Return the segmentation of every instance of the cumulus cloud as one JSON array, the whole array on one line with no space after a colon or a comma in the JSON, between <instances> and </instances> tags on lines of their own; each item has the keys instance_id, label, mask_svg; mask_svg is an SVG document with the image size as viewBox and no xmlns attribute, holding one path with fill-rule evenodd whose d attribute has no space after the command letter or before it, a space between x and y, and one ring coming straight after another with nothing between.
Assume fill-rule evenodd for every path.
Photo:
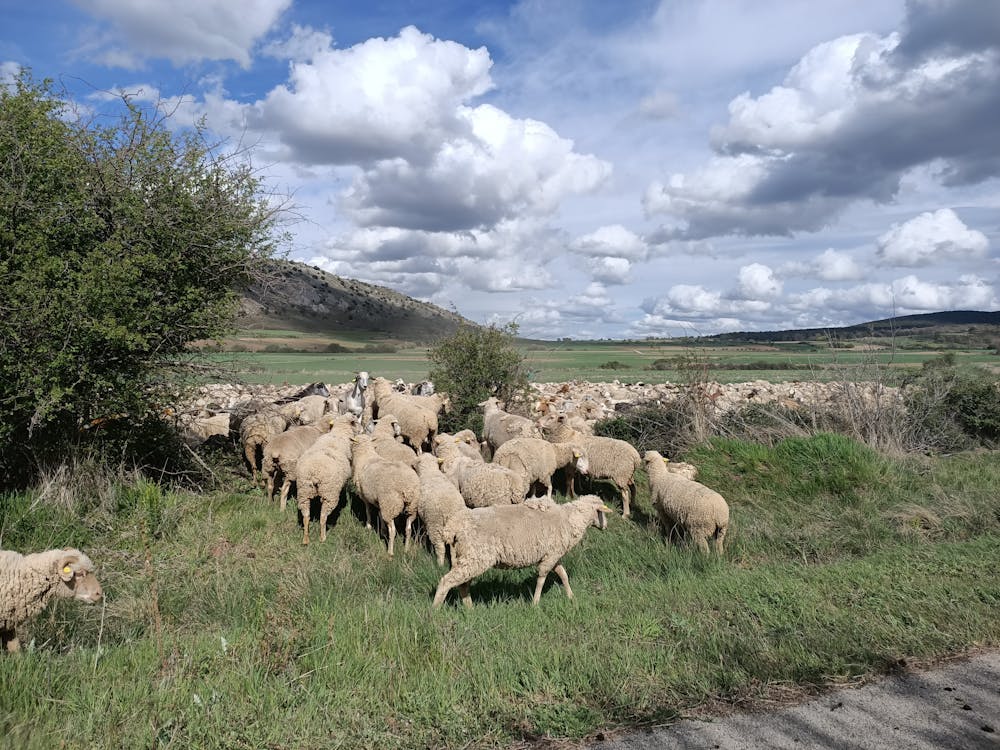
<instances>
[{"instance_id":1,"label":"cumulus cloud","mask_svg":"<svg viewBox=\"0 0 1000 750\"><path fill-rule=\"evenodd\" d=\"M985 258L990 242L982 232L968 228L952 209L946 208L931 212L926 212L900 225L896 225L878 238L876 255L883 265L902 267L916 267L951 261L975 260Z\"/></svg>"},{"instance_id":2,"label":"cumulus cloud","mask_svg":"<svg viewBox=\"0 0 1000 750\"><path fill-rule=\"evenodd\" d=\"M642 238L620 224L601 227L589 234L576 238L570 245L571 250L582 255L594 257L608 256L626 259L633 262L647 260L649 253L648 247Z\"/></svg>"},{"instance_id":3,"label":"cumulus cloud","mask_svg":"<svg viewBox=\"0 0 1000 750\"><path fill-rule=\"evenodd\" d=\"M866 274L861 266L850 254L829 248L810 261L793 261L782 265L779 271L782 276L789 277L796 277L817 278L827 281L848 281L861 279Z\"/></svg>"},{"instance_id":4,"label":"cumulus cloud","mask_svg":"<svg viewBox=\"0 0 1000 750\"><path fill-rule=\"evenodd\" d=\"M801 311L816 311L823 310L851 314L857 317L884 317L894 314L907 314L954 309L995 309L1000 305L994 287L980 276L962 275L957 281L949 283L924 282L912 274L887 283L868 283L842 289L816 288L800 293L789 295L787 302L790 309Z\"/></svg>"},{"instance_id":5,"label":"cumulus cloud","mask_svg":"<svg viewBox=\"0 0 1000 750\"><path fill-rule=\"evenodd\" d=\"M334 40L330 32L326 30L320 30L293 24L290 36L286 39L273 41L263 47L262 52L266 55L280 59L286 59L308 63L334 46Z\"/></svg>"},{"instance_id":6,"label":"cumulus cloud","mask_svg":"<svg viewBox=\"0 0 1000 750\"><path fill-rule=\"evenodd\" d=\"M776 297L782 292L782 282L776 278L772 269L764 264L754 263L747 266L741 267L738 274L737 296L741 299L748 300L771 299Z\"/></svg>"},{"instance_id":7,"label":"cumulus cloud","mask_svg":"<svg viewBox=\"0 0 1000 750\"><path fill-rule=\"evenodd\" d=\"M594 281L606 284L616 285L625 284L630 281L629 272L632 264L627 258L604 256L587 258L587 266Z\"/></svg>"},{"instance_id":8,"label":"cumulus cloud","mask_svg":"<svg viewBox=\"0 0 1000 750\"><path fill-rule=\"evenodd\" d=\"M249 67L253 45L274 26L282 14L291 4L291 0L249 0L239 3L222 0L152 0L137 3L133 0L75 0L76 4L106 25L89 34L90 39L79 49L82 54L109 65L132 68L139 67L146 58L165 58L176 64L185 64L202 60L234 60L245 68Z\"/></svg>"},{"instance_id":9,"label":"cumulus cloud","mask_svg":"<svg viewBox=\"0 0 1000 750\"><path fill-rule=\"evenodd\" d=\"M1000 130L994 126L1000 117L1000 35L973 31L967 13L976 5L972 18L981 18L985 29L996 27L1000 5L949 0L915 0L909 3L904 31L887 35L859 34L843 37L815 46L790 71L783 83L758 98L744 92L729 104L729 123L712 131L712 144L717 154L704 168L651 184L643 204L648 214L667 214L678 224L672 236L695 238L725 235L782 235L821 229L849 204L859 200L887 201L897 193L903 175L913 167L935 163L944 185L971 184L1000 174Z\"/></svg>"}]
</instances>

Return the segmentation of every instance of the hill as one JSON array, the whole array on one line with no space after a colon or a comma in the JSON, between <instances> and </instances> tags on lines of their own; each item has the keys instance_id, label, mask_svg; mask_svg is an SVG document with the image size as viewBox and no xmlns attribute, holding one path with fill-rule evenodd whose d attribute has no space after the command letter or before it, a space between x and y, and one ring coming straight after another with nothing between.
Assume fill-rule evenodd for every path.
<instances>
[{"instance_id":1,"label":"hill","mask_svg":"<svg viewBox=\"0 0 1000 750\"><path fill-rule=\"evenodd\" d=\"M428 342L452 332L461 324L475 325L461 316L429 303L421 302L388 288L338 276L318 268L294 261L281 260L273 262L266 279L251 286L244 295L237 324L244 332L291 331L309 334L345 336L349 338L390 340L412 343Z\"/></svg>"},{"instance_id":2,"label":"hill","mask_svg":"<svg viewBox=\"0 0 1000 750\"><path fill-rule=\"evenodd\" d=\"M769 343L819 340L833 342L877 338L909 339L926 343L962 345L972 347L987 347L995 345L1000 338L1000 312L955 310L895 317L840 327L724 333L701 338L716 343Z\"/></svg>"}]
</instances>

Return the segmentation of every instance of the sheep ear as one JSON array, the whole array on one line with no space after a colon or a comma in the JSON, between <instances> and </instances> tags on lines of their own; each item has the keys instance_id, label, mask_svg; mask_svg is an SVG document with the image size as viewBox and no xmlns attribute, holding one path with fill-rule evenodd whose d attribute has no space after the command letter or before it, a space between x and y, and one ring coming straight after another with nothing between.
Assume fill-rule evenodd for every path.
<instances>
[{"instance_id":1,"label":"sheep ear","mask_svg":"<svg viewBox=\"0 0 1000 750\"><path fill-rule=\"evenodd\" d=\"M603 506L599 509L603 512L608 513L612 513L612 515L615 511L611 508L606 505L601 505Z\"/></svg>"},{"instance_id":2,"label":"sheep ear","mask_svg":"<svg viewBox=\"0 0 1000 750\"><path fill-rule=\"evenodd\" d=\"M78 562L77 556L72 554L61 557L58 564L59 570L59 576L64 582L68 582L73 579L75 572L73 566L74 563Z\"/></svg>"}]
</instances>

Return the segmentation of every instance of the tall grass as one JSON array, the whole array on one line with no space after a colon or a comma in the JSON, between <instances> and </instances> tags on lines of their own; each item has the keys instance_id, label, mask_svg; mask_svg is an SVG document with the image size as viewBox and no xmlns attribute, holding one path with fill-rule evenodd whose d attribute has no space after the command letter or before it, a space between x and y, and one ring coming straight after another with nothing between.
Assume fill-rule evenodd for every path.
<instances>
[{"instance_id":1,"label":"tall grass","mask_svg":"<svg viewBox=\"0 0 1000 750\"><path fill-rule=\"evenodd\" d=\"M825 434L763 446L740 440L714 440L685 456L699 465L702 481L724 493L733 508L729 550L722 560L665 543L653 524L643 477L632 522L613 518L607 532L592 530L564 561L578 598L567 601L557 582L548 583L539 606L532 608L533 570L491 571L472 584L473 611L450 603L433 612L429 601L442 571L422 545L389 559L378 535L364 529L353 504L339 513L327 543L301 547L291 512L284 516L257 496L230 491L207 496L168 491L146 483L118 487L104 504L82 514L24 493L0 498L3 546L28 550L59 544L82 544L97 562L107 595L106 609L59 601L30 626L28 652L0 661L0 748L506 747L525 739L583 737L601 727L667 721L707 699L756 695L774 683L816 683L884 669L901 657L933 657L977 645L1000 644L1000 580L991 561L1000 558L1000 461L985 453L939 458L888 459L850 438Z\"/></svg>"}]
</instances>

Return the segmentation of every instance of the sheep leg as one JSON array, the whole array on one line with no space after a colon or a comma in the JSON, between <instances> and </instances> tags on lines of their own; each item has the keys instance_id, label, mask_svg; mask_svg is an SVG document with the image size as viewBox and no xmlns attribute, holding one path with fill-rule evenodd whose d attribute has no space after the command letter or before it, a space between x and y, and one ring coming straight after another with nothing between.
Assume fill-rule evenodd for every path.
<instances>
[{"instance_id":1,"label":"sheep leg","mask_svg":"<svg viewBox=\"0 0 1000 750\"><path fill-rule=\"evenodd\" d=\"M303 537L302 544L307 546L310 542L309 537L310 513L310 498L299 499L297 503L298 508L302 516L303 528Z\"/></svg>"},{"instance_id":2,"label":"sheep leg","mask_svg":"<svg viewBox=\"0 0 1000 750\"><path fill-rule=\"evenodd\" d=\"M412 533L412 527L415 517L415 513L407 516L405 528L405 538L404 549L409 549L411 543Z\"/></svg>"},{"instance_id":3,"label":"sheep leg","mask_svg":"<svg viewBox=\"0 0 1000 750\"><path fill-rule=\"evenodd\" d=\"M575 471L572 465L566 465L565 470L567 493L571 499L576 497L574 483L575 485Z\"/></svg>"},{"instance_id":4,"label":"sheep leg","mask_svg":"<svg viewBox=\"0 0 1000 750\"><path fill-rule=\"evenodd\" d=\"M630 511L630 492L627 486L621 490L623 506L623 511L622 518L629 518L631 514Z\"/></svg>"},{"instance_id":5,"label":"sheep leg","mask_svg":"<svg viewBox=\"0 0 1000 750\"><path fill-rule=\"evenodd\" d=\"M449 591L456 586L460 586L460 593L463 593L463 602L468 607L472 606L471 599L468 595L468 585L470 581L490 568L492 564L479 561L478 564L466 566L458 565L454 567L442 577L437 588L432 607L437 608L443 603Z\"/></svg>"},{"instance_id":6,"label":"sheep leg","mask_svg":"<svg viewBox=\"0 0 1000 750\"><path fill-rule=\"evenodd\" d=\"M319 520L320 528L320 541L325 543L327 536L327 520L337 503L327 500L326 498L321 496L321 507Z\"/></svg>"},{"instance_id":7,"label":"sheep leg","mask_svg":"<svg viewBox=\"0 0 1000 750\"><path fill-rule=\"evenodd\" d=\"M700 551L706 555L708 555L710 551L706 536L702 535L698 535L696 539L696 543Z\"/></svg>"},{"instance_id":8,"label":"sheep leg","mask_svg":"<svg viewBox=\"0 0 1000 750\"><path fill-rule=\"evenodd\" d=\"M542 481L546 489L546 498L551 501L552 495L553 490L552 486L551 477L548 478Z\"/></svg>"},{"instance_id":9,"label":"sheep leg","mask_svg":"<svg viewBox=\"0 0 1000 750\"><path fill-rule=\"evenodd\" d=\"M16 652L20 650L20 644L14 629L0 629L0 644L7 652Z\"/></svg>"},{"instance_id":10,"label":"sheep leg","mask_svg":"<svg viewBox=\"0 0 1000 750\"><path fill-rule=\"evenodd\" d=\"M371 516L371 505L366 501L368 500L363 500L365 511L366 520L365 527L367 529L372 529Z\"/></svg>"},{"instance_id":11,"label":"sheep leg","mask_svg":"<svg viewBox=\"0 0 1000 750\"><path fill-rule=\"evenodd\" d=\"M556 565L554 569L561 581L566 592L567 598L572 599L574 596L568 580L568 575L563 565L561 564Z\"/></svg>"},{"instance_id":12,"label":"sheep leg","mask_svg":"<svg viewBox=\"0 0 1000 750\"><path fill-rule=\"evenodd\" d=\"M269 472L267 475L264 491L266 500L269 502L273 501L275 478L274 474Z\"/></svg>"},{"instance_id":13,"label":"sheep leg","mask_svg":"<svg viewBox=\"0 0 1000 750\"><path fill-rule=\"evenodd\" d=\"M445 556L446 546L444 542L435 542L434 544L437 562L438 566L444 566L445 562Z\"/></svg>"},{"instance_id":14,"label":"sheep leg","mask_svg":"<svg viewBox=\"0 0 1000 750\"><path fill-rule=\"evenodd\" d=\"M722 555L723 553L723 546L727 531L726 527L721 527L717 529L715 537L715 545L717 554Z\"/></svg>"},{"instance_id":15,"label":"sheep leg","mask_svg":"<svg viewBox=\"0 0 1000 750\"><path fill-rule=\"evenodd\" d=\"M388 555L392 558L394 555L394 543L396 535L396 531L394 519L382 519L386 521L388 537Z\"/></svg>"},{"instance_id":16,"label":"sheep leg","mask_svg":"<svg viewBox=\"0 0 1000 750\"><path fill-rule=\"evenodd\" d=\"M292 481L287 477L285 477L282 484L280 498L280 506L279 504L280 511L284 512L286 508L288 496L290 492Z\"/></svg>"}]
</instances>

